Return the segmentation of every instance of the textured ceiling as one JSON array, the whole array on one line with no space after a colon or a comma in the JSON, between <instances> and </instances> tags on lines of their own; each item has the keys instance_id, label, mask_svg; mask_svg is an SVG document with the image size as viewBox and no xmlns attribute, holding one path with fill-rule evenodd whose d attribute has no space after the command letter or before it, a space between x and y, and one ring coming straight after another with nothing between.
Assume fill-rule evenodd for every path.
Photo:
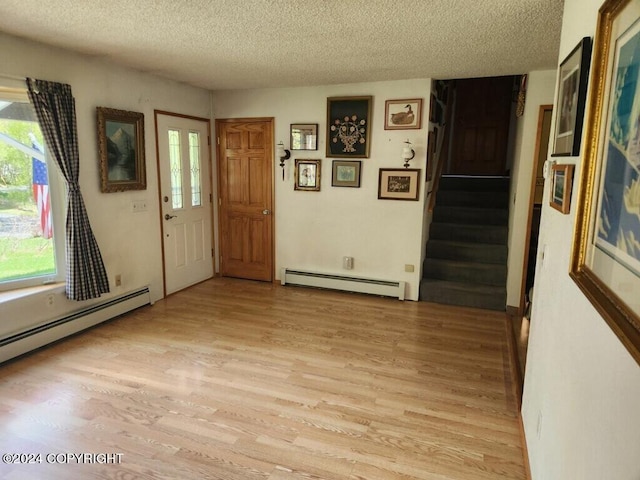
<instances>
[{"instance_id":1,"label":"textured ceiling","mask_svg":"<svg viewBox=\"0 0 640 480\"><path fill-rule=\"evenodd\" d=\"M441 79L519 74L535 70L556 68L564 0L106 0L0 0L0 31L108 59L113 62L211 90L330 84L433 77Z\"/></svg>"}]
</instances>

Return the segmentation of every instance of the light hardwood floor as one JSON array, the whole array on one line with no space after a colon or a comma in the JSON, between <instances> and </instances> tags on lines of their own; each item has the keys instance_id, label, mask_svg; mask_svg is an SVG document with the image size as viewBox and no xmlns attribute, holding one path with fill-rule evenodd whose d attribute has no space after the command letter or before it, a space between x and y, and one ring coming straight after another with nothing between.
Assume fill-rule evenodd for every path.
<instances>
[{"instance_id":1,"label":"light hardwood floor","mask_svg":"<svg viewBox=\"0 0 640 480\"><path fill-rule=\"evenodd\" d=\"M504 314L494 312L229 279L212 279L147 307L0 366L0 453L42 453L42 464L14 465L0 464L0 479L250 479L449 480L524 479L523 453L509 365ZM46 453L122 453L120 464L46 464Z\"/></svg>"}]
</instances>

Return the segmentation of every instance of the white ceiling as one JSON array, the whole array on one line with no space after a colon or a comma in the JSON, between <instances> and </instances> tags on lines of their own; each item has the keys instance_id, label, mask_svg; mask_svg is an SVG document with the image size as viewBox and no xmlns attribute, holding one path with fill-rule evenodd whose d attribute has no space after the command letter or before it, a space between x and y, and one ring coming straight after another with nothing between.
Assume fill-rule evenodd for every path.
<instances>
[{"instance_id":1,"label":"white ceiling","mask_svg":"<svg viewBox=\"0 0 640 480\"><path fill-rule=\"evenodd\" d=\"M212 90L330 84L432 77L442 79L520 74L535 70L556 68L564 0L77 0L0 0L0 31L99 57L144 71Z\"/></svg>"}]
</instances>

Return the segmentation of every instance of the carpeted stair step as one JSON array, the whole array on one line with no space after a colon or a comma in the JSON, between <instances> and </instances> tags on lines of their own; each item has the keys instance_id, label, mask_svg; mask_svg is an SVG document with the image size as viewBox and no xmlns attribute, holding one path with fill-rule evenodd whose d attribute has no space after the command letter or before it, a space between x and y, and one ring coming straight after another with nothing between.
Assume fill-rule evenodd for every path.
<instances>
[{"instance_id":1,"label":"carpeted stair step","mask_svg":"<svg viewBox=\"0 0 640 480\"><path fill-rule=\"evenodd\" d=\"M475 243L449 241L443 240L431 239L427 245L426 254L427 258L432 258L453 260L469 262L484 263L506 264L507 258L507 245Z\"/></svg>"},{"instance_id":2,"label":"carpeted stair step","mask_svg":"<svg viewBox=\"0 0 640 480\"><path fill-rule=\"evenodd\" d=\"M430 239L456 241L476 243L483 243L507 245L508 226L465 225L450 223L443 223L437 222L431 224L430 231Z\"/></svg>"},{"instance_id":3,"label":"carpeted stair step","mask_svg":"<svg viewBox=\"0 0 640 480\"><path fill-rule=\"evenodd\" d=\"M480 224L485 225L508 225L508 210L504 209L490 208L480 208L460 206L444 206L436 205L433 212L433 222L476 225Z\"/></svg>"},{"instance_id":4,"label":"carpeted stair step","mask_svg":"<svg viewBox=\"0 0 640 480\"><path fill-rule=\"evenodd\" d=\"M492 208L508 208L508 201L509 195L508 191L501 192L483 191L476 192L472 191L448 190L439 190L437 193L437 205L442 206L462 206Z\"/></svg>"},{"instance_id":5,"label":"carpeted stair step","mask_svg":"<svg viewBox=\"0 0 640 480\"><path fill-rule=\"evenodd\" d=\"M507 270L506 265L466 262L451 260L427 258L424 263L424 277L457 282L482 284L487 285L502 286L506 285Z\"/></svg>"},{"instance_id":6,"label":"carpeted stair step","mask_svg":"<svg viewBox=\"0 0 640 480\"><path fill-rule=\"evenodd\" d=\"M463 283L446 281L434 279L423 279L420 288L420 299L424 301L452 305L456 305L501 311L505 311L506 301L506 291L504 287L483 285L474 285Z\"/></svg>"},{"instance_id":7,"label":"carpeted stair step","mask_svg":"<svg viewBox=\"0 0 640 480\"><path fill-rule=\"evenodd\" d=\"M493 192L508 192L510 184L509 177L483 177L461 176L442 176L439 181L438 192L445 190L452 190L476 192L486 191Z\"/></svg>"}]
</instances>

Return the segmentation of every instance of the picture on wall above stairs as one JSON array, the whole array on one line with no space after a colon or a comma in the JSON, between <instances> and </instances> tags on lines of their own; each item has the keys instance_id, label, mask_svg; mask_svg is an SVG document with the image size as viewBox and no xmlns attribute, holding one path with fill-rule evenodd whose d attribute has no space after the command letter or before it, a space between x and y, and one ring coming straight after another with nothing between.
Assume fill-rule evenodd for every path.
<instances>
[{"instance_id":1,"label":"picture on wall above stairs","mask_svg":"<svg viewBox=\"0 0 640 480\"><path fill-rule=\"evenodd\" d=\"M446 176L441 177L436 199L423 268L423 276L420 289L420 299L425 301L503 311L506 307L507 252L509 177Z\"/></svg>"}]
</instances>

